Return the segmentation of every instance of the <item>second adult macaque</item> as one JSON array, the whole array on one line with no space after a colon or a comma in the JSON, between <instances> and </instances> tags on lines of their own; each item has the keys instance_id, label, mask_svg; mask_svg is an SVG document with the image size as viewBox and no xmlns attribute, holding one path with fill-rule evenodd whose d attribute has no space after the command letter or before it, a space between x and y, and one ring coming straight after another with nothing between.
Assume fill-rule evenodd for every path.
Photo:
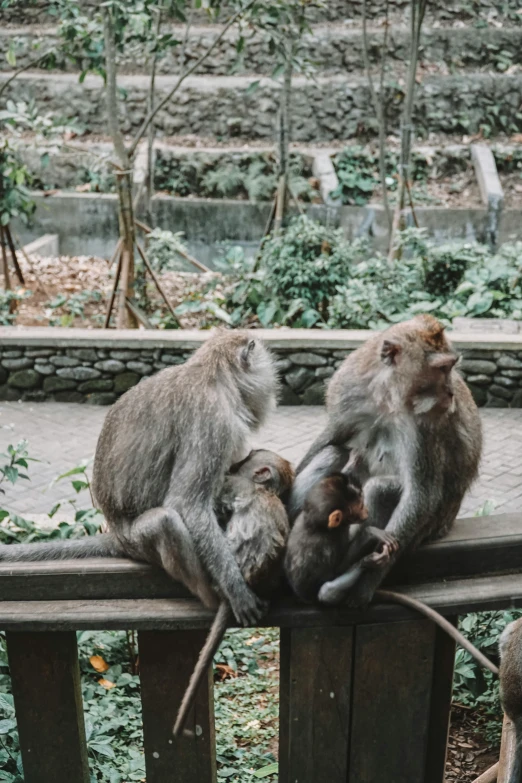
<instances>
[{"instance_id":1,"label":"second adult macaque","mask_svg":"<svg viewBox=\"0 0 522 783\"><path fill-rule=\"evenodd\" d=\"M323 585L343 574L354 564L353 551L360 559L356 567L351 571L354 583L362 571L368 568L378 568L385 565L397 548L395 539L384 531L366 524L368 513L364 503L361 485L357 480L342 473L335 473L322 479L311 488L306 497L303 509L294 524L288 541L285 559L285 573L294 593L302 600L310 602L320 599Z\"/></svg>"},{"instance_id":2,"label":"second adult macaque","mask_svg":"<svg viewBox=\"0 0 522 783\"><path fill-rule=\"evenodd\" d=\"M431 316L421 315L373 336L347 358L330 381L327 394L328 423L299 466L290 504L292 517L300 511L310 486L321 476L344 467L350 454L349 470L362 482L371 525L387 530L398 541L400 553L417 546L423 541L444 535L454 522L464 496L477 474L482 444L480 417L468 387L455 369L458 359L439 322ZM353 586L353 570L326 585L321 592L321 600L329 604L347 600L354 608L367 605L396 558L396 553L383 568L364 572Z\"/></svg>"}]
</instances>

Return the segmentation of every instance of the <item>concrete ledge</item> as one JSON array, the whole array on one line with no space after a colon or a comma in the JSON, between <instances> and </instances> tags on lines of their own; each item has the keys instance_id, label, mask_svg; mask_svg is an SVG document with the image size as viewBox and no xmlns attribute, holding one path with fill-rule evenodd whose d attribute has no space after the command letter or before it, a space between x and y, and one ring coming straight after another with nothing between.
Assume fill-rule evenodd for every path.
<instances>
[{"instance_id":1,"label":"concrete ledge","mask_svg":"<svg viewBox=\"0 0 522 783\"><path fill-rule=\"evenodd\" d=\"M23 249L26 254L29 255L35 254L44 257L55 257L59 255L59 236L56 234L44 234L43 236L25 245Z\"/></svg>"},{"instance_id":2,"label":"concrete ledge","mask_svg":"<svg viewBox=\"0 0 522 783\"><path fill-rule=\"evenodd\" d=\"M169 330L165 331L61 328L57 327L0 327L0 346L38 346L44 348L81 348L86 347L118 349L164 349L186 351L197 349L215 330ZM304 350L308 349L343 350L351 351L357 348L375 332L368 330L256 329L251 331L274 350ZM522 333L512 333L467 332L447 331L455 347L460 350L508 351L522 351Z\"/></svg>"}]
</instances>

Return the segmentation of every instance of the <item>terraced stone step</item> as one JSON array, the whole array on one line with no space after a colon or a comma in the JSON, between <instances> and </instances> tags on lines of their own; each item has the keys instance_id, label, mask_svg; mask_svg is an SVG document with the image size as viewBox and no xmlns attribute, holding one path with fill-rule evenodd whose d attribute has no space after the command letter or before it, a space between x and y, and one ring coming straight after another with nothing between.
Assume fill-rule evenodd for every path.
<instances>
[{"instance_id":1,"label":"terraced stone step","mask_svg":"<svg viewBox=\"0 0 522 783\"><path fill-rule=\"evenodd\" d=\"M466 0L456 3L451 0L446 0L442 3L433 3L428 5L427 18L428 24L433 20L448 24L462 21L473 23L479 20L483 23L494 23L501 19L505 21L511 20L522 23L519 0ZM337 22L345 20L360 19L362 10L362 2L358 0L326 0L322 7L316 7L311 3L307 13L310 20L316 22ZM0 23L22 24L37 23L44 23L49 20L47 0L38 0L30 3L26 0L18 0L6 8L0 8ZM369 18L383 17L388 4L390 18L408 20L412 0L367 0L367 14ZM204 11L197 11L194 16L194 23L200 23L209 17ZM90 0L78 0L78 5L86 7L94 5Z\"/></svg>"},{"instance_id":2,"label":"terraced stone step","mask_svg":"<svg viewBox=\"0 0 522 783\"><path fill-rule=\"evenodd\" d=\"M490 27L479 29L471 27L454 28L440 27L426 27L423 33L420 60L424 66L437 65L445 70L463 67L503 72L512 65L522 64L522 26L501 28ZM361 28L344 25L316 25L304 41L304 51L321 73L355 73L363 68L363 40ZM270 74L275 66L267 43L258 35L247 42L242 62L238 65L235 43L238 35L231 30L222 40L200 68L200 74L229 75L234 68L245 74ZM17 67L23 67L34 61L35 51L42 54L58 43L56 27L39 27L30 28L6 28L0 31L0 70L10 70L6 55L12 43L16 42ZM187 61L191 63L198 59L215 39L219 27L208 25L192 28L187 45ZM388 63L392 65L408 60L410 35L405 24L390 28L388 43ZM375 65L379 64L383 33L381 28L371 28L368 32L370 61ZM178 70L178 52L174 50L158 62L158 74L172 74ZM145 62L128 57L120 62L121 73L136 74L146 72ZM174 38L183 39L184 28L175 26L171 28ZM57 62L55 70L73 70L63 58Z\"/></svg>"},{"instance_id":3,"label":"terraced stone step","mask_svg":"<svg viewBox=\"0 0 522 783\"><path fill-rule=\"evenodd\" d=\"M199 76L186 79L178 95L157 115L157 127L160 134L171 136L193 134L204 137L226 139L234 136L254 139L274 138L280 85L268 79L261 79L257 90L250 91L254 77ZM415 122L418 133L475 133L484 124L490 134L519 131L522 123L522 75L490 75L478 73L457 76L425 78L418 87L415 108ZM350 78L335 75L312 80L298 76L294 81L292 138L296 141L310 142L346 139L376 130L367 81L364 77ZM43 72L26 72L8 86L6 94L16 99L33 98L44 110L51 110L64 117L77 117L88 132L106 132L106 123L103 81L91 75L80 85L76 74L57 74L52 77ZM127 99L123 106L122 125L124 132L130 132L139 126L145 114L148 79L143 76L122 76L118 84L126 91ZM403 95L395 83L387 86L388 104L388 131L398 131ZM176 81L174 76L159 76L157 80L158 98L166 94ZM0 75L0 83L9 77L5 73Z\"/></svg>"}]
</instances>

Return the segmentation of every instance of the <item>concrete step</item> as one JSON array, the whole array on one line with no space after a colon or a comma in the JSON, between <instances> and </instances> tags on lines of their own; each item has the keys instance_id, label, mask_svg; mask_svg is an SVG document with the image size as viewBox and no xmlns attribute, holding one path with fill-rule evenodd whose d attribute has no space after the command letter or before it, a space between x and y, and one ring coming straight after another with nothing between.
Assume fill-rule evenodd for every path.
<instances>
[{"instance_id":1,"label":"concrete step","mask_svg":"<svg viewBox=\"0 0 522 783\"><path fill-rule=\"evenodd\" d=\"M492 27L481 28L467 27L456 28L427 26L423 32L420 60L424 67L445 72L461 67L491 71L503 72L511 67L522 64L522 26ZM344 25L315 25L303 42L303 51L322 73L352 73L356 75L363 68L363 40L361 28ZM242 60L238 62L235 44L238 35L230 30L199 70L199 74L228 75L235 70L243 74L261 74L270 75L274 67L274 60L265 41L259 36L252 38L247 45ZM16 27L0 29L0 70L10 70L6 55L12 45L16 46L17 67L24 67L34 60L35 52L44 52L59 43L54 26L39 26L30 28ZM410 32L407 26L401 24L391 27L388 40L388 64L392 67L409 59ZM204 53L216 37L218 26L205 25L192 28L187 45L187 62L192 63ZM383 36L382 28L373 27L368 30L369 54L371 63L378 66ZM168 75L178 71L178 53L174 50L158 62L158 73ZM122 59L119 66L121 73L138 74L147 72L146 62L132 58ZM71 65L61 57L55 66L57 71L72 70ZM185 28L172 26L172 35L179 40L183 38Z\"/></svg>"},{"instance_id":2,"label":"concrete step","mask_svg":"<svg viewBox=\"0 0 522 783\"><path fill-rule=\"evenodd\" d=\"M196 135L223 139L235 136L254 139L273 138L278 107L279 84L269 79L260 79L257 90L249 91L254 78L242 76L201 76L188 78L175 98L158 114L156 126L161 135ZM522 74L509 76L476 73L456 76L424 78L418 87L415 105L415 125L418 133L475 133L483 125L491 135L503 132L510 133L521 130ZM333 76L310 79L295 77L292 102L293 140L309 142L348 139L358 135L376 132L376 127L366 78ZM34 99L43 109L52 111L63 117L78 118L88 132L102 133L107 131L103 82L99 77L89 76L80 85L76 74L56 74L51 78L45 73L28 71L12 82L6 91L8 96L17 99ZM122 129L126 134L139 127L145 114L148 79L144 76L121 76L119 84L128 97L122 107ZM390 132L398 130L404 94L395 82L386 87L388 103L388 128ZM177 79L172 76L159 76L157 80L158 99L171 89ZM0 83L9 76L0 73Z\"/></svg>"}]
</instances>

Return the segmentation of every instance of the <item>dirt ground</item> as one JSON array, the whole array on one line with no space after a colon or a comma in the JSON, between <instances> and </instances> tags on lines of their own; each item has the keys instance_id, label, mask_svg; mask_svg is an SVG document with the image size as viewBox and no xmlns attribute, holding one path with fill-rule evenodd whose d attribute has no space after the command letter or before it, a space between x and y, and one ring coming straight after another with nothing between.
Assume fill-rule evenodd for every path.
<instances>
[{"instance_id":1,"label":"dirt ground","mask_svg":"<svg viewBox=\"0 0 522 783\"><path fill-rule=\"evenodd\" d=\"M66 326L88 328L99 328L103 326L108 302L114 281L115 267L111 268L107 259L87 256L70 257L66 256L48 257L31 256L31 265L18 253L21 268L25 279L27 296L18 303L15 324L23 326ZM202 290L214 274L166 272L158 276L173 307L179 305L190 292ZM152 310L166 311L164 304L149 278L147 288ZM201 323L201 316L197 314L187 314L179 317L183 328L197 328Z\"/></svg>"},{"instance_id":2,"label":"dirt ground","mask_svg":"<svg viewBox=\"0 0 522 783\"><path fill-rule=\"evenodd\" d=\"M499 753L499 747L490 747L480 731L481 721L481 716L479 712L454 704L452 708L451 725L448 743L448 752L446 766L446 783L469 783L498 761Z\"/></svg>"}]
</instances>

